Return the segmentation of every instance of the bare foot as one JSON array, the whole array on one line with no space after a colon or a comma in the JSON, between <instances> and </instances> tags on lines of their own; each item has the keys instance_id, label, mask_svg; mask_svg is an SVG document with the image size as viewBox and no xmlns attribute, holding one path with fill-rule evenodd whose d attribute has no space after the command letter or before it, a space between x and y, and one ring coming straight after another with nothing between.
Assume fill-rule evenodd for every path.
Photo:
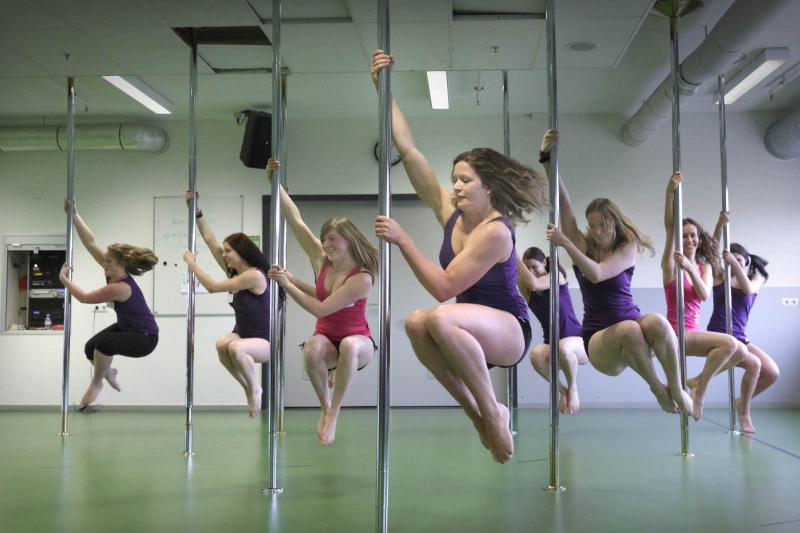
<instances>
[{"instance_id":1,"label":"bare foot","mask_svg":"<svg viewBox=\"0 0 800 533\"><path fill-rule=\"evenodd\" d=\"M749 412L745 413L742 412L740 407L741 405L741 398L736 398L735 403L738 415L738 419L743 433L755 433L756 431L752 423Z\"/></svg>"},{"instance_id":2,"label":"bare foot","mask_svg":"<svg viewBox=\"0 0 800 533\"><path fill-rule=\"evenodd\" d=\"M325 423L319 435L320 441L323 446L328 446L333 443L335 436L336 427L337 421L337 416L334 416L334 414L329 412L325 417Z\"/></svg>"},{"instance_id":3,"label":"bare foot","mask_svg":"<svg viewBox=\"0 0 800 533\"><path fill-rule=\"evenodd\" d=\"M559 412L563 414L568 414L569 396L569 391L564 387L559 387L560 391L559 404Z\"/></svg>"},{"instance_id":4,"label":"bare foot","mask_svg":"<svg viewBox=\"0 0 800 533\"><path fill-rule=\"evenodd\" d=\"M488 450L490 450L490 444L489 439L486 433L486 430L484 426L482 421L473 421L473 425L478 433L480 440L483 446Z\"/></svg>"},{"instance_id":5,"label":"bare foot","mask_svg":"<svg viewBox=\"0 0 800 533\"><path fill-rule=\"evenodd\" d=\"M317 436L321 441L321 434L325 424L325 420L326 412L325 410L322 410L316 429Z\"/></svg>"},{"instance_id":6,"label":"bare foot","mask_svg":"<svg viewBox=\"0 0 800 533\"><path fill-rule=\"evenodd\" d=\"M678 388L679 393L676 397L672 390L668 389L670 395L676 403L681 414L689 415L693 415L693 402L691 398L682 388Z\"/></svg>"},{"instance_id":7,"label":"bare foot","mask_svg":"<svg viewBox=\"0 0 800 533\"><path fill-rule=\"evenodd\" d=\"M509 429L510 414L508 408L504 405L498 403L499 415L493 419L488 420L484 420L490 447L494 460L502 464L510 460L513 455L514 445L513 438Z\"/></svg>"},{"instance_id":8,"label":"bare foot","mask_svg":"<svg viewBox=\"0 0 800 533\"><path fill-rule=\"evenodd\" d=\"M699 379L699 376L693 378L689 378L687 381L687 386L690 390L696 388L698 384L700 378Z\"/></svg>"},{"instance_id":9,"label":"bare foot","mask_svg":"<svg viewBox=\"0 0 800 533\"><path fill-rule=\"evenodd\" d=\"M263 390L261 386L257 386L255 390L250 393L246 392L248 404L249 412L249 417L254 418L260 414L261 402L261 397Z\"/></svg>"},{"instance_id":10,"label":"bare foot","mask_svg":"<svg viewBox=\"0 0 800 533\"><path fill-rule=\"evenodd\" d=\"M81 400L81 405L88 405L94 402L99 394L103 387L102 382L98 384L91 383Z\"/></svg>"},{"instance_id":11,"label":"bare foot","mask_svg":"<svg viewBox=\"0 0 800 533\"><path fill-rule=\"evenodd\" d=\"M117 380L118 370L114 368L110 368L105 377L106 381L117 391L121 391L121 388Z\"/></svg>"},{"instance_id":12,"label":"bare foot","mask_svg":"<svg viewBox=\"0 0 800 533\"><path fill-rule=\"evenodd\" d=\"M328 373L328 387L333 390L335 383L335 369L333 370L329 370Z\"/></svg>"},{"instance_id":13,"label":"bare foot","mask_svg":"<svg viewBox=\"0 0 800 533\"><path fill-rule=\"evenodd\" d=\"M679 412L677 405L671 396L667 386L660 385L662 386L656 389L651 389L662 409L667 413L676 414Z\"/></svg>"},{"instance_id":14,"label":"bare foot","mask_svg":"<svg viewBox=\"0 0 800 533\"><path fill-rule=\"evenodd\" d=\"M690 395L693 405L692 416L696 422L701 418L703 411L704 396L707 390L703 383L703 380L698 378L694 383L695 387L690 389Z\"/></svg>"},{"instance_id":15,"label":"bare foot","mask_svg":"<svg viewBox=\"0 0 800 533\"><path fill-rule=\"evenodd\" d=\"M577 386L570 389L569 390L567 405L569 414L573 414L577 413L580 408L580 403Z\"/></svg>"}]
</instances>

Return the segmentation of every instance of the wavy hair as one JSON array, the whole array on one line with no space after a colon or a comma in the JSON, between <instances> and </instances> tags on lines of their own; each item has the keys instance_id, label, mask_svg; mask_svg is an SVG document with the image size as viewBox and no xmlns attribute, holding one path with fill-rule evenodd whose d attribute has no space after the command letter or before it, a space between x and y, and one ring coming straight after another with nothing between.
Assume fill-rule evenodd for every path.
<instances>
[{"instance_id":1,"label":"wavy hair","mask_svg":"<svg viewBox=\"0 0 800 533\"><path fill-rule=\"evenodd\" d=\"M640 254L646 249L651 251L651 256L655 256L655 248L650 237L640 231L630 219L624 215L617 205L607 198L596 198L590 202L585 211L586 216L593 212L597 212L601 217L606 227L606 232L613 231L614 239L613 250L631 243L635 243ZM594 258L599 250L597 243L588 230L585 234L587 245L587 250Z\"/></svg>"},{"instance_id":2,"label":"wavy hair","mask_svg":"<svg viewBox=\"0 0 800 533\"><path fill-rule=\"evenodd\" d=\"M241 258L252 266L262 269L265 274L270 270L271 266L268 260L254 242L245 233L237 232L228 236L223 240L223 244L227 243ZM231 278L239 274L235 269L228 268L228 277Z\"/></svg>"},{"instance_id":3,"label":"wavy hair","mask_svg":"<svg viewBox=\"0 0 800 533\"><path fill-rule=\"evenodd\" d=\"M689 224L695 226L699 237L699 244L696 251L696 259L698 263L702 262L710 265L715 274L721 270L721 263L718 251L719 249L719 243L713 236L707 233L697 221L691 218L684 218L682 222L683 226Z\"/></svg>"},{"instance_id":4,"label":"wavy hair","mask_svg":"<svg viewBox=\"0 0 800 533\"><path fill-rule=\"evenodd\" d=\"M762 278L763 276L765 283L769 276L766 267L769 263L763 258L754 254L750 254L741 244L735 243L730 244L730 252L740 254L745 260L745 266L747 270L748 278L752 279L757 272Z\"/></svg>"},{"instance_id":5,"label":"wavy hair","mask_svg":"<svg viewBox=\"0 0 800 533\"><path fill-rule=\"evenodd\" d=\"M360 265L369 272L372 278L372 285L376 283L378 268L378 251L376 246L370 242L356 226L348 219L344 217L334 217L323 224L320 231L320 241L324 240L324 237L329 231L334 230L344 239L348 242L350 253L356 263Z\"/></svg>"},{"instance_id":6,"label":"wavy hair","mask_svg":"<svg viewBox=\"0 0 800 533\"><path fill-rule=\"evenodd\" d=\"M158 258L153 251L147 248L134 246L120 243L116 243L108 247L108 252L112 258L124 266L125 270L128 274L139 276L146 272L150 271L158 262Z\"/></svg>"},{"instance_id":7,"label":"wavy hair","mask_svg":"<svg viewBox=\"0 0 800 533\"><path fill-rule=\"evenodd\" d=\"M511 220L515 225L521 222L528 223L526 216L532 212L542 213L551 207L546 197L546 179L541 173L525 165L490 148L475 148L457 156L453 162L454 167L458 162L464 161L477 173L485 187L491 192L490 199L492 207ZM450 200L455 207L455 195Z\"/></svg>"}]
</instances>

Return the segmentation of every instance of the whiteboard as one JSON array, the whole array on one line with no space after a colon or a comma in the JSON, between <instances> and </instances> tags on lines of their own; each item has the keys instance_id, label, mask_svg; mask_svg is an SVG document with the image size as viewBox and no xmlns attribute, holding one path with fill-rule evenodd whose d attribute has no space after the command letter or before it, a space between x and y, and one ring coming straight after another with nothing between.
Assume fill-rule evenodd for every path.
<instances>
[{"instance_id":1,"label":"whiteboard","mask_svg":"<svg viewBox=\"0 0 800 533\"><path fill-rule=\"evenodd\" d=\"M183 253L188 247L189 226L188 213L184 196L154 197L154 252L160 261L154 269L153 294L153 311L155 315L187 315L188 299L186 282L189 270L183 259ZM243 196L202 196L200 203L205 219L211 226L219 242L232 233L241 232L243 227ZM198 284L196 289L195 314L214 315L233 315L233 311L228 303L228 293L209 294ZM201 269L216 281L222 279L227 275L216 262L198 231L196 236L197 262Z\"/></svg>"}]
</instances>

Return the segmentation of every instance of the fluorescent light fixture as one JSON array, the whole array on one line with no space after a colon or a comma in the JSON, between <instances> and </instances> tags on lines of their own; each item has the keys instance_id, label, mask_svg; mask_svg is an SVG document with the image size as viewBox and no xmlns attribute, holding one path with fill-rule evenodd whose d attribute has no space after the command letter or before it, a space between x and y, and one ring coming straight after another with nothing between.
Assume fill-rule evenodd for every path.
<instances>
[{"instance_id":1,"label":"fluorescent light fixture","mask_svg":"<svg viewBox=\"0 0 800 533\"><path fill-rule=\"evenodd\" d=\"M447 76L446 71L428 71L427 75L432 109L449 109L449 102Z\"/></svg>"},{"instance_id":2,"label":"fluorescent light fixture","mask_svg":"<svg viewBox=\"0 0 800 533\"><path fill-rule=\"evenodd\" d=\"M725 82L725 104L731 104L737 100L761 82L782 65L789 58L789 52L788 48L766 48L761 53L734 76L730 80ZM714 102L719 104L719 93L715 91Z\"/></svg>"},{"instance_id":3,"label":"fluorescent light fixture","mask_svg":"<svg viewBox=\"0 0 800 533\"><path fill-rule=\"evenodd\" d=\"M159 94L152 88L136 77L130 76L102 76L105 80L116 87L120 90L152 111L157 114L171 114L171 102Z\"/></svg>"}]
</instances>

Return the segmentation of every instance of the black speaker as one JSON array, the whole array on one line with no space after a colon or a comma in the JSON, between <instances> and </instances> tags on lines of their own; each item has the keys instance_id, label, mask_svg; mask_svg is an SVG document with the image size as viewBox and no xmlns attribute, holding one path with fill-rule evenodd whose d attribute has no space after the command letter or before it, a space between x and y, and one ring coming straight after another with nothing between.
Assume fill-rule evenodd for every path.
<instances>
[{"instance_id":1,"label":"black speaker","mask_svg":"<svg viewBox=\"0 0 800 533\"><path fill-rule=\"evenodd\" d=\"M246 111L247 119L245 131L240 154L240 159L246 167L253 168L266 169L267 163L271 153L271 136L272 132L271 115L268 113L251 110Z\"/></svg>"}]
</instances>

